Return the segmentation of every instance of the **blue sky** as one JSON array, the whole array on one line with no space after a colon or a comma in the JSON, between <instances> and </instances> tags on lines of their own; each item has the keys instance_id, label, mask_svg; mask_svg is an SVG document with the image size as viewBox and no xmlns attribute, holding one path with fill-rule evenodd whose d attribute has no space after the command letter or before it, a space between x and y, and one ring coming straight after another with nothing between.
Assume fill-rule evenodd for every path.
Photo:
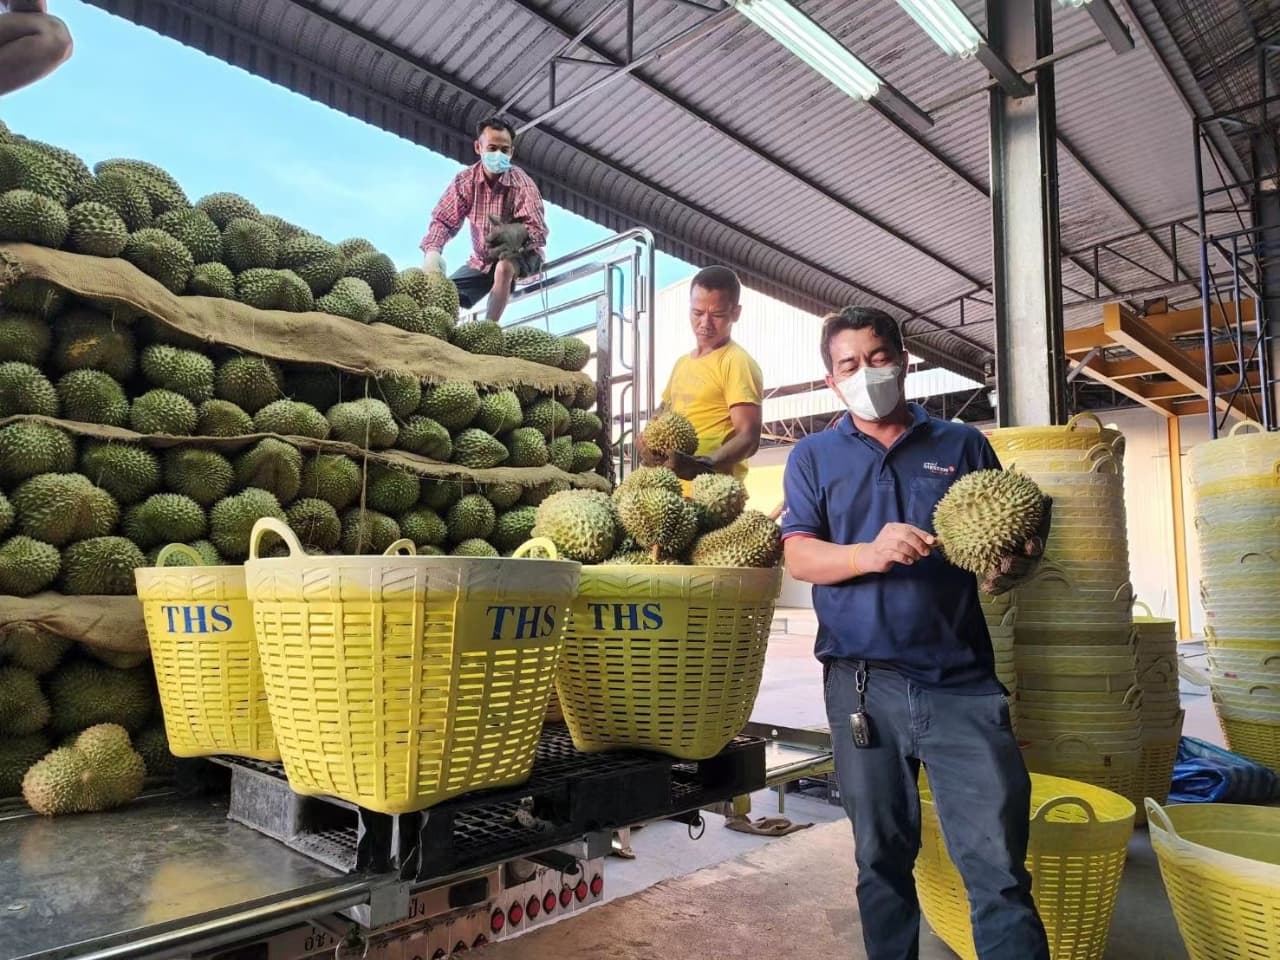
<instances>
[{"instance_id":1,"label":"blue sky","mask_svg":"<svg viewBox=\"0 0 1280 960\"><path fill-rule=\"evenodd\" d=\"M243 194L265 211L288 219L334 241L353 236L365 236L402 267L421 263L417 247L436 201L460 164L77 0L49 0L50 11L67 21L76 44L74 56L51 76L0 101L0 116L14 131L74 150L90 164L112 157L133 157L159 164L175 176L193 201L210 192L231 191ZM548 203L549 259L567 254L609 235L610 231ZM689 277L695 270L679 260L659 254L658 287ZM464 264L470 243L465 227L445 252L450 271Z\"/></svg>"}]
</instances>

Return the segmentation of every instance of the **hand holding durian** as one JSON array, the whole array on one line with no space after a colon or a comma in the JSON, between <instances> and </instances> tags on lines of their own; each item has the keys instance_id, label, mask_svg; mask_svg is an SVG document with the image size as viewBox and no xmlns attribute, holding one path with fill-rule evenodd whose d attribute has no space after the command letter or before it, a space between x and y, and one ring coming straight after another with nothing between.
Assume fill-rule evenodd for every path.
<instances>
[{"instance_id":1,"label":"hand holding durian","mask_svg":"<svg viewBox=\"0 0 1280 960\"><path fill-rule=\"evenodd\" d=\"M1042 559L1051 524L1052 500L1026 475L1010 470L986 470L969 474L956 481L935 508L933 520L939 546L949 563L976 574L982 591L992 596L1004 594L1032 575Z\"/></svg>"}]
</instances>

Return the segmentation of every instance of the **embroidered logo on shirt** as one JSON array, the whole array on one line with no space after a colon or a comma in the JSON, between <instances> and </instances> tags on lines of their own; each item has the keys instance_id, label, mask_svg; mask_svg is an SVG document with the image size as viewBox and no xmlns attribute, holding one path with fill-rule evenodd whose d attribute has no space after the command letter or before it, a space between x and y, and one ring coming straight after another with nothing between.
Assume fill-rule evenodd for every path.
<instances>
[{"instance_id":1,"label":"embroidered logo on shirt","mask_svg":"<svg viewBox=\"0 0 1280 960\"><path fill-rule=\"evenodd\" d=\"M957 471L954 465L943 466L935 462L930 461L923 464L923 469L927 472L943 476L951 476Z\"/></svg>"}]
</instances>

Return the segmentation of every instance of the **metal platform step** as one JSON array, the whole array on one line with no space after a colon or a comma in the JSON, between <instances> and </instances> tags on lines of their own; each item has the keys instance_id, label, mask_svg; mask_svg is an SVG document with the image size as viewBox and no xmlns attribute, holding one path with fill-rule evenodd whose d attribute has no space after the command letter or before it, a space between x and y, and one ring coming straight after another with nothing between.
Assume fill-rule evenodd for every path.
<instances>
[{"instance_id":1,"label":"metal platform step","mask_svg":"<svg viewBox=\"0 0 1280 960\"><path fill-rule=\"evenodd\" d=\"M670 757L640 752L585 754L577 752L564 725L546 725L530 780L519 787L468 794L418 813L393 816L376 813L337 799L299 796L290 790L281 765L228 757L214 759L231 774L230 818L277 840L315 860L344 872L394 872L407 882L442 880L489 864L544 851L594 832L663 818L696 817L700 808L763 788L766 781L764 739L739 736L718 756L695 763L674 762Z\"/></svg>"}]
</instances>

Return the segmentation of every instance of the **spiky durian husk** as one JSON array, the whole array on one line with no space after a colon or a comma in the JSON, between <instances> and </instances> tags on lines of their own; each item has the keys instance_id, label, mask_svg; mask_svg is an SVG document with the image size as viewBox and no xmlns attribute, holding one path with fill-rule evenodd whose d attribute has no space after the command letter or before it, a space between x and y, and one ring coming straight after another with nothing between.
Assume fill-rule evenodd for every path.
<instances>
[{"instance_id":1,"label":"spiky durian husk","mask_svg":"<svg viewBox=\"0 0 1280 960\"><path fill-rule=\"evenodd\" d=\"M933 522L945 556L953 565L978 575L989 573L1006 555L1023 553L1025 542L1036 534L1043 518L1043 492L1027 475L1011 470L984 470L965 475L955 482L935 508Z\"/></svg>"}]
</instances>

